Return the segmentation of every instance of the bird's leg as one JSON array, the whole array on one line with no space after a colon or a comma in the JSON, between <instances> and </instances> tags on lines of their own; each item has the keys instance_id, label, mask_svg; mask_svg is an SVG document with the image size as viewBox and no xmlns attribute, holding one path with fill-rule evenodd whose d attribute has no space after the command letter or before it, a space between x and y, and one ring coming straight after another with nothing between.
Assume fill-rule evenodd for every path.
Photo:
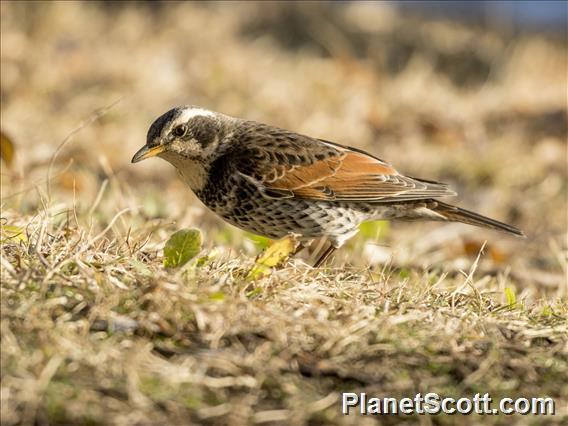
<instances>
[{"instance_id":1,"label":"bird's leg","mask_svg":"<svg viewBox=\"0 0 568 426\"><path fill-rule=\"evenodd\" d=\"M289 257L291 258L295 257L298 253L302 251L306 246L304 243L300 242L293 252L291 253Z\"/></svg>"},{"instance_id":2,"label":"bird's leg","mask_svg":"<svg viewBox=\"0 0 568 426\"><path fill-rule=\"evenodd\" d=\"M294 257L304 249L312 244L313 240L314 239L311 239L307 240L303 240L298 242L297 244L298 244L294 250L289 256L289 258L293 258Z\"/></svg>"},{"instance_id":3,"label":"bird's leg","mask_svg":"<svg viewBox=\"0 0 568 426\"><path fill-rule=\"evenodd\" d=\"M336 249L336 247L332 245L330 245L319 258L314 264L314 268L317 268L321 266L329 257Z\"/></svg>"}]
</instances>

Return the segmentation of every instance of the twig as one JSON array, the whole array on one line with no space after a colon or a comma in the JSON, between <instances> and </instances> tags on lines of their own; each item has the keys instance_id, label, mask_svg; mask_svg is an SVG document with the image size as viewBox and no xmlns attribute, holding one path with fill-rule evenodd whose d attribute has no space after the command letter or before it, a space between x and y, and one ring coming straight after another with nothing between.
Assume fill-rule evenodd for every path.
<instances>
[{"instance_id":1,"label":"twig","mask_svg":"<svg viewBox=\"0 0 568 426\"><path fill-rule=\"evenodd\" d=\"M47 178L47 186L46 184L48 203L51 201L51 182L50 178L55 161L58 155L62 150L72 139L77 133L83 129L96 121L106 114L107 112L122 100L121 97L107 106L97 110L92 114L88 118L82 122L65 137L56 149L51 159L48 167Z\"/></svg>"},{"instance_id":2,"label":"twig","mask_svg":"<svg viewBox=\"0 0 568 426\"><path fill-rule=\"evenodd\" d=\"M141 207L130 207L122 210L117 213L112 219L105 229L88 242L87 247L86 245L87 248L91 246L97 241L105 235L113 226L117 219L125 213L129 211L136 210Z\"/></svg>"},{"instance_id":3,"label":"twig","mask_svg":"<svg viewBox=\"0 0 568 426\"><path fill-rule=\"evenodd\" d=\"M88 213L88 217L92 217L94 212L98 206L102 198L108 184L109 180L105 179L102 183L99 192L98 192L93 204Z\"/></svg>"}]
</instances>

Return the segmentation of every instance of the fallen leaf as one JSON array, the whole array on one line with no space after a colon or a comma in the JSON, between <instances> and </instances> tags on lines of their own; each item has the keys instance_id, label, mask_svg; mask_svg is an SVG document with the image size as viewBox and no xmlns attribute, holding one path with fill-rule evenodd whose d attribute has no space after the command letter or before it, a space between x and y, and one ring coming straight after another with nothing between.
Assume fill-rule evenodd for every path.
<instances>
[{"instance_id":1,"label":"fallen leaf","mask_svg":"<svg viewBox=\"0 0 568 426\"><path fill-rule=\"evenodd\" d=\"M13 141L2 131L0 131L0 156L7 166L10 167L12 166L15 151L15 147Z\"/></svg>"},{"instance_id":2,"label":"fallen leaf","mask_svg":"<svg viewBox=\"0 0 568 426\"><path fill-rule=\"evenodd\" d=\"M201 250L202 239L200 231L196 229L187 229L175 232L166 243L164 250L164 259L163 263L165 268L172 268L182 266L197 255Z\"/></svg>"},{"instance_id":3,"label":"fallen leaf","mask_svg":"<svg viewBox=\"0 0 568 426\"><path fill-rule=\"evenodd\" d=\"M268 274L272 268L278 265L288 258L295 250L298 245L297 237L289 236L275 242L264 251L256 261L255 265L251 269L247 276L247 280L255 280Z\"/></svg>"},{"instance_id":4,"label":"fallen leaf","mask_svg":"<svg viewBox=\"0 0 568 426\"><path fill-rule=\"evenodd\" d=\"M84 190L85 185L83 176L80 175L71 171L65 171L58 176L58 182L61 187L67 190L80 192Z\"/></svg>"},{"instance_id":5,"label":"fallen leaf","mask_svg":"<svg viewBox=\"0 0 568 426\"><path fill-rule=\"evenodd\" d=\"M2 235L5 239L17 242L27 242L27 236L25 232L22 228L16 226L2 225L1 228Z\"/></svg>"},{"instance_id":6,"label":"fallen leaf","mask_svg":"<svg viewBox=\"0 0 568 426\"><path fill-rule=\"evenodd\" d=\"M496 264L500 264L506 261L508 257L506 253L497 247L492 245L486 244L485 248L491 260ZM483 242L474 240L468 240L463 243L463 250L465 254L472 257L476 257L479 253L483 246Z\"/></svg>"}]
</instances>

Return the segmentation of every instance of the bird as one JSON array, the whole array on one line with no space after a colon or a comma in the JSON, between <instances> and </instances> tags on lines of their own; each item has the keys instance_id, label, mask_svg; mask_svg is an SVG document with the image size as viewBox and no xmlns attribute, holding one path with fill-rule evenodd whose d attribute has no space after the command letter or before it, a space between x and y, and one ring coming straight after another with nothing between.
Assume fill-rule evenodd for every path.
<instances>
[{"instance_id":1,"label":"bird","mask_svg":"<svg viewBox=\"0 0 568 426\"><path fill-rule=\"evenodd\" d=\"M233 117L197 106L188 105L171 109L156 119L148 129L145 145L132 157L132 164L156 156L165 160L175 167L179 175L206 207L229 223L243 230L273 239L294 235L299 241L298 252L316 238L326 237L330 244L313 265L320 267L330 255L358 232L358 227L362 222L378 220L425 220L463 223L492 229L524 238L524 233L516 227L443 202L439 198L457 195L448 185L430 180L406 176L385 161L360 149L305 135L271 125Z\"/></svg>"}]
</instances>

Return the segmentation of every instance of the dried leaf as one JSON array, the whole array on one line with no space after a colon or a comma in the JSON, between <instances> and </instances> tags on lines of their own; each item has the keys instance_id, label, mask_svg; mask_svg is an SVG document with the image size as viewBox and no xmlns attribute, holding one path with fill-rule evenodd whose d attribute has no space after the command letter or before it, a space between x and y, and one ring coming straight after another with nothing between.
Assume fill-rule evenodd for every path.
<instances>
[{"instance_id":1,"label":"dried leaf","mask_svg":"<svg viewBox=\"0 0 568 426\"><path fill-rule=\"evenodd\" d=\"M59 175L58 180L58 184L63 188L67 190L80 192L84 190L85 186L85 181L84 177L78 174L71 171L65 171Z\"/></svg>"},{"instance_id":2,"label":"dried leaf","mask_svg":"<svg viewBox=\"0 0 568 426\"><path fill-rule=\"evenodd\" d=\"M10 167L12 166L15 151L15 147L13 141L2 131L0 131L0 156L7 166Z\"/></svg>"},{"instance_id":3,"label":"dried leaf","mask_svg":"<svg viewBox=\"0 0 568 426\"><path fill-rule=\"evenodd\" d=\"M255 280L270 273L272 267L274 267L278 265L288 258L295 250L298 244L298 242L296 238L292 236L288 236L275 242L266 249L257 260L247 276L247 280Z\"/></svg>"},{"instance_id":4,"label":"dried leaf","mask_svg":"<svg viewBox=\"0 0 568 426\"><path fill-rule=\"evenodd\" d=\"M507 254L503 251L497 247L492 245L486 244L485 247L488 254L490 258L494 263L499 264L504 263L508 258ZM465 254L472 257L476 257L479 253L483 247L484 242L479 240L468 240L463 243L463 250Z\"/></svg>"}]
</instances>

